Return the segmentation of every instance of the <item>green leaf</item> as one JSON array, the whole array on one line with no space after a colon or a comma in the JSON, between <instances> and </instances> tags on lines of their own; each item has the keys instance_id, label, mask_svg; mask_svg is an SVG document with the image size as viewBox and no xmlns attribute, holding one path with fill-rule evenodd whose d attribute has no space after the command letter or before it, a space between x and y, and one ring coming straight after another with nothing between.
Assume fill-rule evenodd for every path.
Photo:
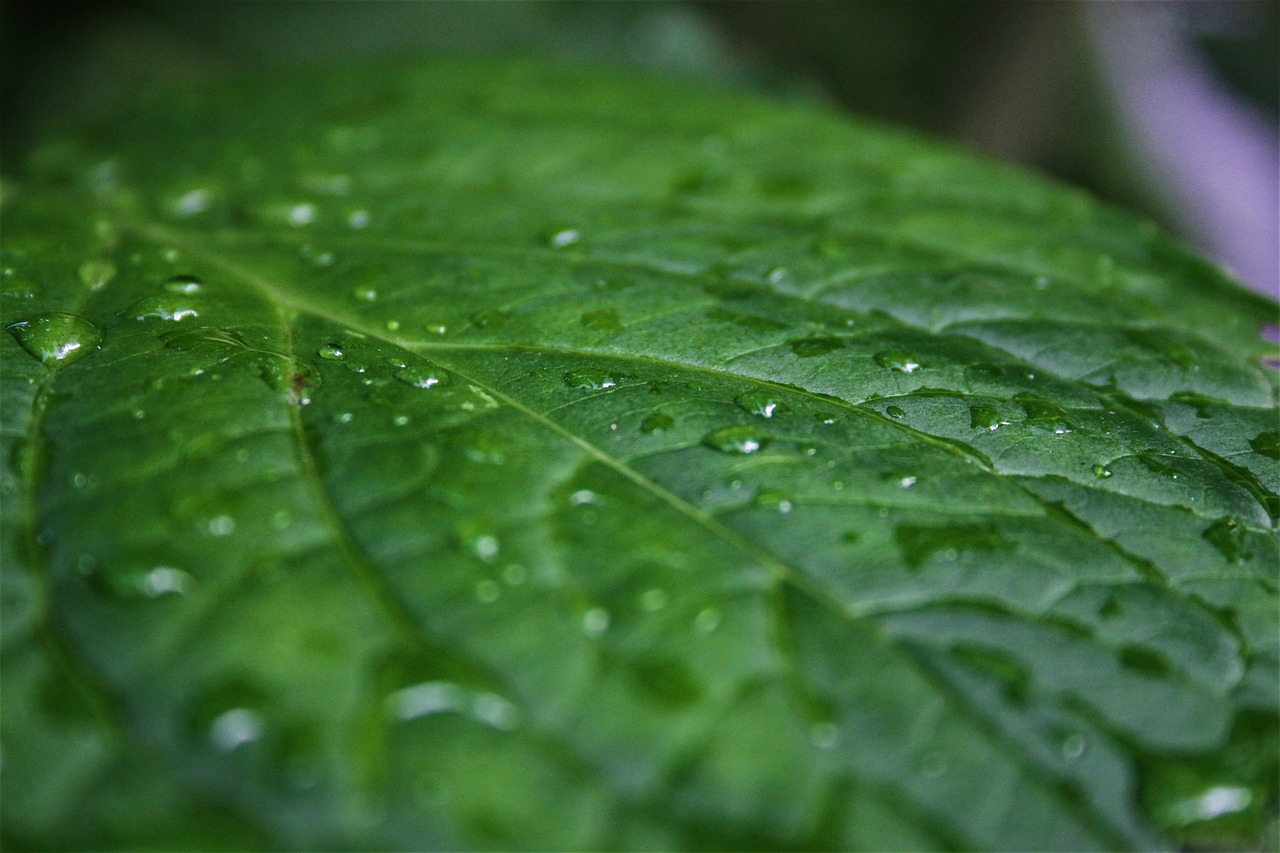
<instances>
[{"instance_id":1,"label":"green leaf","mask_svg":"<svg viewBox=\"0 0 1280 853\"><path fill-rule=\"evenodd\" d=\"M3 835L7 847L1110 849L1274 844L1277 803L1277 377L1260 330L1277 312L1148 225L1039 178L837 115L677 85L525 63L447 63L268 77L170 95L39 150L4 190L3 481Z\"/></svg>"}]
</instances>

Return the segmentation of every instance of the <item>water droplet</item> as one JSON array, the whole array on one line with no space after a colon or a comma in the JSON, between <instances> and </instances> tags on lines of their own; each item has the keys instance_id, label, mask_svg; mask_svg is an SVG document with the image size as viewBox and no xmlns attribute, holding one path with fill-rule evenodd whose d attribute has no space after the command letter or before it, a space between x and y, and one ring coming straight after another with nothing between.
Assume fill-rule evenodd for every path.
<instances>
[{"instance_id":1,"label":"water droplet","mask_svg":"<svg viewBox=\"0 0 1280 853\"><path fill-rule=\"evenodd\" d=\"M564 377L566 384L572 388L584 390L601 390L615 387L620 381L618 377L606 371L595 369L585 369L566 373Z\"/></svg>"},{"instance_id":2,"label":"water droplet","mask_svg":"<svg viewBox=\"0 0 1280 853\"><path fill-rule=\"evenodd\" d=\"M584 632L589 636L593 637L597 637L603 634L607 629L610 623L610 616L608 612L602 608L592 608L583 615L582 624Z\"/></svg>"},{"instance_id":3,"label":"water droplet","mask_svg":"<svg viewBox=\"0 0 1280 853\"><path fill-rule=\"evenodd\" d=\"M390 332L394 332L399 330L401 325L399 321L395 320L387 320L385 324L385 328Z\"/></svg>"},{"instance_id":4,"label":"water droplet","mask_svg":"<svg viewBox=\"0 0 1280 853\"><path fill-rule=\"evenodd\" d=\"M360 286L353 289L353 296L360 301L371 302L377 301L378 293L375 288L368 286Z\"/></svg>"},{"instance_id":5,"label":"water droplet","mask_svg":"<svg viewBox=\"0 0 1280 853\"><path fill-rule=\"evenodd\" d=\"M230 535L235 531L236 523L234 519L227 515L219 515L210 519L208 523L208 531L212 536L219 537L225 537Z\"/></svg>"},{"instance_id":6,"label":"water droplet","mask_svg":"<svg viewBox=\"0 0 1280 853\"><path fill-rule=\"evenodd\" d=\"M572 228L567 228L552 232L547 238L548 244L553 248L563 248L574 245L581 241L582 235L578 229Z\"/></svg>"},{"instance_id":7,"label":"water droplet","mask_svg":"<svg viewBox=\"0 0 1280 853\"><path fill-rule=\"evenodd\" d=\"M646 434L652 434L665 431L671 428L675 423L674 418L666 414L659 412L654 412L645 417L640 425L640 430Z\"/></svg>"},{"instance_id":8,"label":"water droplet","mask_svg":"<svg viewBox=\"0 0 1280 853\"><path fill-rule=\"evenodd\" d=\"M409 416L400 413L393 418L393 424L398 427L402 427L408 424L410 420Z\"/></svg>"},{"instance_id":9,"label":"water droplet","mask_svg":"<svg viewBox=\"0 0 1280 853\"><path fill-rule=\"evenodd\" d=\"M668 601L668 596L666 592L659 588L652 588L643 592L640 596L640 607L647 612L656 612L664 608Z\"/></svg>"},{"instance_id":10,"label":"water droplet","mask_svg":"<svg viewBox=\"0 0 1280 853\"><path fill-rule=\"evenodd\" d=\"M193 580L192 575L178 569L166 566L157 566L147 572L144 581L144 593L153 598L171 594L181 595L186 593L191 587Z\"/></svg>"},{"instance_id":11,"label":"water droplet","mask_svg":"<svg viewBox=\"0 0 1280 853\"><path fill-rule=\"evenodd\" d=\"M169 208L172 215L182 218L194 216L208 209L212 201L212 194L208 188L197 188L189 191L170 202Z\"/></svg>"},{"instance_id":12,"label":"water droplet","mask_svg":"<svg viewBox=\"0 0 1280 853\"><path fill-rule=\"evenodd\" d=\"M361 229L367 227L371 216L367 210L359 209L353 211L348 215L347 220L349 227L356 229Z\"/></svg>"},{"instance_id":13,"label":"water droplet","mask_svg":"<svg viewBox=\"0 0 1280 853\"><path fill-rule=\"evenodd\" d=\"M1254 793L1246 787L1223 785L1216 785L1194 795L1176 800L1166 805L1162 810L1166 819L1177 826L1184 826L1203 821L1208 821L1245 811L1253 804Z\"/></svg>"},{"instance_id":14,"label":"water droplet","mask_svg":"<svg viewBox=\"0 0 1280 853\"><path fill-rule=\"evenodd\" d=\"M500 596L501 592L499 585L492 580L486 579L477 583L475 589L475 594L478 601L487 604L496 602Z\"/></svg>"},{"instance_id":15,"label":"water droplet","mask_svg":"<svg viewBox=\"0 0 1280 853\"><path fill-rule=\"evenodd\" d=\"M896 348L879 352L874 355L874 360L882 367L909 374L913 373L925 365L912 353L906 350Z\"/></svg>"},{"instance_id":16,"label":"water droplet","mask_svg":"<svg viewBox=\"0 0 1280 853\"><path fill-rule=\"evenodd\" d=\"M289 208L287 215L287 219L290 225L297 227L305 226L312 223L316 219L317 211L315 205L308 203L300 203Z\"/></svg>"},{"instance_id":17,"label":"water droplet","mask_svg":"<svg viewBox=\"0 0 1280 853\"><path fill-rule=\"evenodd\" d=\"M99 290L111 281L117 273L117 268L111 261L98 259L87 261L80 266L78 272L79 277L83 284L91 290Z\"/></svg>"},{"instance_id":18,"label":"water droplet","mask_svg":"<svg viewBox=\"0 0 1280 853\"><path fill-rule=\"evenodd\" d=\"M583 327L597 331L608 332L618 331L623 327L616 311L607 308L589 311L582 314L579 321Z\"/></svg>"},{"instance_id":19,"label":"water droplet","mask_svg":"<svg viewBox=\"0 0 1280 853\"><path fill-rule=\"evenodd\" d=\"M476 695L471 704L471 714L478 721L500 731L509 731L514 729L518 723L519 715L516 706L506 699L494 693L484 692Z\"/></svg>"},{"instance_id":20,"label":"water droplet","mask_svg":"<svg viewBox=\"0 0 1280 853\"><path fill-rule=\"evenodd\" d=\"M785 493L775 490L767 489L759 492L754 499L754 504L759 507L773 509L782 514L788 514L794 509L794 503Z\"/></svg>"},{"instance_id":21,"label":"water droplet","mask_svg":"<svg viewBox=\"0 0 1280 853\"><path fill-rule=\"evenodd\" d=\"M317 353L320 358L328 360L342 360L345 356L345 352L341 345L337 343L326 343L318 348Z\"/></svg>"},{"instance_id":22,"label":"water droplet","mask_svg":"<svg viewBox=\"0 0 1280 853\"><path fill-rule=\"evenodd\" d=\"M473 536L469 543L471 550L481 559L487 562L491 562L495 560L499 553L500 547L499 541L495 536L487 534Z\"/></svg>"},{"instance_id":23,"label":"water droplet","mask_svg":"<svg viewBox=\"0 0 1280 853\"><path fill-rule=\"evenodd\" d=\"M265 727L261 715L247 708L239 707L227 710L214 718L210 726L209 736L214 746L223 751L231 751L261 738Z\"/></svg>"},{"instance_id":24,"label":"water droplet","mask_svg":"<svg viewBox=\"0 0 1280 853\"><path fill-rule=\"evenodd\" d=\"M1014 394L1014 399L1018 401L1024 410L1029 425L1041 429L1051 431L1055 434L1063 434L1072 432L1079 427L1062 408L1053 403L1025 392Z\"/></svg>"},{"instance_id":25,"label":"water droplet","mask_svg":"<svg viewBox=\"0 0 1280 853\"><path fill-rule=\"evenodd\" d=\"M902 408L896 405L891 405L885 408L885 414L892 418L899 419L905 417L906 413Z\"/></svg>"},{"instance_id":26,"label":"water droplet","mask_svg":"<svg viewBox=\"0 0 1280 853\"><path fill-rule=\"evenodd\" d=\"M735 401L744 411L767 418L771 418L776 414L782 414L790 411L789 407L784 403L778 401L778 395L769 391L761 389L748 392L736 397Z\"/></svg>"},{"instance_id":27,"label":"water droplet","mask_svg":"<svg viewBox=\"0 0 1280 853\"><path fill-rule=\"evenodd\" d=\"M706 446L724 453L741 454L750 454L761 450L768 442L768 438L758 432L755 427L748 425L721 428L708 433L702 438L702 443Z\"/></svg>"},{"instance_id":28,"label":"water droplet","mask_svg":"<svg viewBox=\"0 0 1280 853\"><path fill-rule=\"evenodd\" d=\"M569 498L569 504L576 507L581 506L594 506L603 505L604 501L594 492L588 489L580 489L572 493Z\"/></svg>"},{"instance_id":29,"label":"water droplet","mask_svg":"<svg viewBox=\"0 0 1280 853\"><path fill-rule=\"evenodd\" d=\"M164 289L170 293L190 295L202 291L203 283L198 277L191 275L176 275L169 278L164 285Z\"/></svg>"},{"instance_id":30,"label":"water droplet","mask_svg":"<svg viewBox=\"0 0 1280 853\"><path fill-rule=\"evenodd\" d=\"M1253 556L1248 540L1248 530L1238 519L1231 517L1224 517L1211 525L1202 533L1202 537L1215 547L1229 562L1236 563L1242 562Z\"/></svg>"},{"instance_id":31,"label":"water droplet","mask_svg":"<svg viewBox=\"0 0 1280 853\"><path fill-rule=\"evenodd\" d=\"M788 342L795 356L806 358L824 355L846 346L846 342L840 338L828 337L812 337Z\"/></svg>"},{"instance_id":32,"label":"water droplet","mask_svg":"<svg viewBox=\"0 0 1280 853\"><path fill-rule=\"evenodd\" d=\"M904 489L911 488L918 480L917 476L909 475L900 478L898 482L900 487Z\"/></svg>"},{"instance_id":33,"label":"water droplet","mask_svg":"<svg viewBox=\"0 0 1280 853\"><path fill-rule=\"evenodd\" d=\"M1096 478L1103 479L1113 477L1113 472L1103 464L1094 464L1091 468L1092 472Z\"/></svg>"},{"instance_id":34,"label":"water droplet","mask_svg":"<svg viewBox=\"0 0 1280 853\"><path fill-rule=\"evenodd\" d=\"M449 681L426 681L398 690L387 697L388 710L396 717L404 722L440 713L459 713L465 711L469 705L467 691L457 684Z\"/></svg>"},{"instance_id":35,"label":"water droplet","mask_svg":"<svg viewBox=\"0 0 1280 853\"><path fill-rule=\"evenodd\" d=\"M394 375L397 380L414 387L421 388L443 387L451 384L451 380L448 374L438 369L417 365L410 365L397 371Z\"/></svg>"},{"instance_id":36,"label":"water droplet","mask_svg":"<svg viewBox=\"0 0 1280 853\"><path fill-rule=\"evenodd\" d=\"M171 321L179 321L200 316L195 304L184 294L167 294L162 296L146 297L137 301L121 312L119 316L130 316L137 320L156 319Z\"/></svg>"},{"instance_id":37,"label":"water droplet","mask_svg":"<svg viewBox=\"0 0 1280 853\"><path fill-rule=\"evenodd\" d=\"M694 628L700 633L709 635L715 631L721 623L722 619L721 613L718 609L709 607L703 609L695 616L694 623Z\"/></svg>"},{"instance_id":38,"label":"water droplet","mask_svg":"<svg viewBox=\"0 0 1280 853\"><path fill-rule=\"evenodd\" d=\"M1084 754L1087 744L1086 739L1078 733L1074 733L1064 738L1062 742L1062 754L1065 759L1072 761L1079 759Z\"/></svg>"},{"instance_id":39,"label":"water droplet","mask_svg":"<svg viewBox=\"0 0 1280 853\"><path fill-rule=\"evenodd\" d=\"M994 431L1010 422L1001 417L999 410L995 406L984 404L977 404L970 407L970 424L971 428Z\"/></svg>"},{"instance_id":40,"label":"water droplet","mask_svg":"<svg viewBox=\"0 0 1280 853\"><path fill-rule=\"evenodd\" d=\"M830 721L813 725L810 730L810 739L814 746L823 750L832 750L840 743L841 733L839 727Z\"/></svg>"},{"instance_id":41,"label":"water droplet","mask_svg":"<svg viewBox=\"0 0 1280 853\"><path fill-rule=\"evenodd\" d=\"M1280 431L1268 429L1249 441L1250 446L1255 452L1276 460L1280 460Z\"/></svg>"},{"instance_id":42,"label":"water droplet","mask_svg":"<svg viewBox=\"0 0 1280 853\"><path fill-rule=\"evenodd\" d=\"M778 267L771 270L767 278L771 284L781 284L789 278L789 271L784 267Z\"/></svg>"},{"instance_id":43,"label":"water droplet","mask_svg":"<svg viewBox=\"0 0 1280 853\"><path fill-rule=\"evenodd\" d=\"M471 318L474 325L479 328L495 330L504 326L509 320L509 316L507 312L495 309L474 313Z\"/></svg>"},{"instance_id":44,"label":"water droplet","mask_svg":"<svg viewBox=\"0 0 1280 853\"><path fill-rule=\"evenodd\" d=\"M64 366L74 363L95 350L100 343L101 335L97 327L87 320L76 315L64 313L48 313L10 324L6 327L23 349L46 366Z\"/></svg>"}]
</instances>

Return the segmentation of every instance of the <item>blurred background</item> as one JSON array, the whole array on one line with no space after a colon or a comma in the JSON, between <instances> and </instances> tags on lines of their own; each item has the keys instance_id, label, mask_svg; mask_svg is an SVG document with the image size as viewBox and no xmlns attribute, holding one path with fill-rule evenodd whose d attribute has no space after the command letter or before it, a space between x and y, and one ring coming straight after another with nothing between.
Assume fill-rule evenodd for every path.
<instances>
[{"instance_id":1,"label":"blurred background","mask_svg":"<svg viewBox=\"0 0 1280 853\"><path fill-rule=\"evenodd\" d=\"M1280 252L1280 133L1280 0L1179 0L1139 2L1072 2L1068 0L804 0L597 2L462 2L186 0L5 0L0 5L0 169L11 175L33 143L148 89L257 67L339 63L379 57L469 53L538 54L569 60L632 66L780 96L829 103L857 114L910 127L1083 186L1098 196L1154 218L1221 263L1251 287L1276 297Z\"/></svg>"}]
</instances>

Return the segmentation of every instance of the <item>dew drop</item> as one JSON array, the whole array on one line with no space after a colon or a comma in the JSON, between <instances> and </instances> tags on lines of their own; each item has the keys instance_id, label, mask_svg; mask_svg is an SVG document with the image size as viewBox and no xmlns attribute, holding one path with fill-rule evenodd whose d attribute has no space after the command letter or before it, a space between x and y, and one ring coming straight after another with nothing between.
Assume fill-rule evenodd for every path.
<instances>
[{"instance_id":1,"label":"dew drop","mask_svg":"<svg viewBox=\"0 0 1280 853\"><path fill-rule=\"evenodd\" d=\"M564 380L569 387L582 390L601 390L618 386L619 378L606 371L595 369L583 369L585 370L570 371L564 375Z\"/></svg>"},{"instance_id":2,"label":"dew drop","mask_svg":"<svg viewBox=\"0 0 1280 853\"><path fill-rule=\"evenodd\" d=\"M471 318L474 325L478 328L495 330L500 328L505 325L509 320L509 315L504 311L495 309L474 313Z\"/></svg>"},{"instance_id":3,"label":"dew drop","mask_svg":"<svg viewBox=\"0 0 1280 853\"><path fill-rule=\"evenodd\" d=\"M907 350L897 348L879 352L874 355L874 360L882 367L909 374L913 373L924 366L916 356Z\"/></svg>"},{"instance_id":4,"label":"dew drop","mask_svg":"<svg viewBox=\"0 0 1280 853\"><path fill-rule=\"evenodd\" d=\"M994 406L986 404L978 404L970 406L970 427L976 429L983 429L994 431L1010 422L1001 418L999 410Z\"/></svg>"},{"instance_id":5,"label":"dew drop","mask_svg":"<svg viewBox=\"0 0 1280 853\"><path fill-rule=\"evenodd\" d=\"M777 395L762 389L748 392L738 396L735 400L739 407L752 414L761 416L765 418L771 418L776 414L781 414L790 411L787 405L777 400Z\"/></svg>"},{"instance_id":6,"label":"dew drop","mask_svg":"<svg viewBox=\"0 0 1280 853\"><path fill-rule=\"evenodd\" d=\"M183 595L190 589L193 579L191 575L181 570L166 566L157 566L147 572L143 582L143 592L149 597L154 598L169 594Z\"/></svg>"},{"instance_id":7,"label":"dew drop","mask_svg":"<svg viewBox=\"0 0 1280 853\"><path fill-rule=\"evenodd\" d=\"M840 338L828 337L812 337L788 342L793 352L797 357L806 358L824 355L846 346L846 342Z\"/></svg>"},{"instance_id":8,"label":"dew drop","mask_svg":"<svg viewBox=\"0 0 1280 853\"><path fill-rule=\"evenodd\" d=\"M1250 446L1255 452L1276 460L1280 460L1280 431L1268 429L1249 441Z\"/></svg>"},{"instance_id":9,"label":"dew drop","mask_svg":"<svg viewBox=\"0 0 1280 853\"><path fill-rule=\"evenodd\" d=\"M171 321L178 321L199 316L199 312L192 301L183 294L167 294L159 296L146 297L135 302L123 311L119 316L130 316L137 320L156 319Z\"/></svg>"},{"instance_id":10,"label":"dew drop","mask_svg":"<svg viewBox=\"0 0 1280 853\"><path fill-rule=\"evenodd\" d=\"M353 291L353 296L358 300L366 302L373 302L377 300L378 296L377 290L372 287L366 286L358 286Z\"/></svg>"},{"instance_id":11,"label":"dew drop","mask_svg":"<svg viewBox=\"0 0 1280 853\"><path fill-rule=\"evenodd\" d=\"M1097 479L1105 479L1113 476L1113 472L1103 464L1094 464L1091 468L1092 472Z\"/></svg>"},{"instance_id":12,"label":"dew drop","mask_svg":"<svg viewBox=\"0 0 1280 853\"><path fill-rule=\"evenodd\" d=\"M548 244L553 248L565 248L576 244L580 242L582 238L580 230L573 228L566 228L551 233L547 238Z\"/></svg>"},{"instance_id":13,"label":"dew drop","mask_svg":"<svg viewBox=\"0 0 1280 853\"><path fill-rule=\"evenodd\" d=\"M235 520L231 517L227 515L218 515L209 520L208 525L208 531L212 536L219 537L225 537L230 535L235 531L236 525Z\"/></svg>"},{"instance_id":14,"label":"dew drop","mask_svg":"<svg viewBox=\"0 0 1280 853\"><path fill-rule=\"evenodd\" d=\"M749 454L757 452L768 443L768 438L758 432L755 427L748 425L740 425L721 428L708 433L702 438L702 443L706 446L724 453L737 454Z\"/></svg>"},{"instance_id":15,"label":"dew drop","mask_svg":"<svg viewBox=\"0 0 1280 853\"><path fill-rule=\"evenodd\" d=\"M608 612L602 608L592 608L583 615L582 624L583 630L588 636L597 637L601 635L608 629L610 622L610 616Z\"/></svg>"},{"instance_id":16,"label":"dew drop","mask_svg":"<svg viewBox=\"0 0 1280 853\"><path fill-rule=\"evenodd\" d=\"M451 380L448 374L440 370L417 365L409 365L397 371L394 375L397 380L413 387L426 389L436 387L443 387L451 384Z\"/></svg>"},{"instance_id":17,"label":"dew drop","mask_svg":"<svg viewBox=\"0 0 1280 853\"><path fill-rule=\"evenodd\" d=\"M261 738L265 727L261 715L247 708L239 707L227 710L214 718L210 726L209 736L214 746L223 751L231 751Z\"/></svg>"},{"instance_id":18,"label":"dew drop","mask_svg":"<svg viewBox=\"0 0 1280 853\"><path fill-rule=\"evenodd\" d=\"M905 417L906 413L901 407L895 405L891 405L885 408L885 414L892 418L899 419Z\"/></svg>"},{"instance_id":19,"label":"dew drop","mask_svg":"<svg viewBox=\"0 0 1280 853\"><path fill-rule=\"evenodd\" d=\"M645 417L640 425L641 432L648 434L652 434L665 431L671 428L675 423L674 418L666 414L659 412L654 412Z\"/></svg>"},{"instance_id":20,"label":"dew drop","mask_svg":"<svg viewBox=\"0 0 1280 853\"><path fill-rule=\"evenodd\" d=\"M317 211L315 205L308 203L299 203L288 209L287 218L289 224L295 227L301 227L312 223L316 219Z\"/></svg>"},{"instance_id":21,"label":"dew drop","mask_svg":"<svg viewBox=\"0 0 1280 853\"><path fill-rule=\"evenodd\" d=\"M348 226L354 229L364 229L369 223L370 216L368 210L358 209L350 213L347 218Z\"/></svg>"},{"instance_id":22,"label":"dew drop","mask_svg":"<svg viewBox=\"0 0 1280 853\"><path fill-rule=\"evenodd\" d=\"M1079 427L1062 408L1051 402L1027 393L1023 392L1014 395L1014 399L1020 403L1027 417L1027 423L1031 426L1058 434L1071 433Z\"/></svg>"},{"instance_id":23,"label":"dew drop","mask_svg":"<svg viewBox=\"0 0 1280 853\"><path fill-rule=\"evenodd\" d=\"M784 493L776 490L768 489L759 492L754 499L754 504L759 507L775 510L781 514L789 514L794 508L794 504L790 497Z\"/></svg>"},{"instance_id":24,"label":"dew drop","mask_svg":"<svg viewBox=\"0 0 1280 853\"><path fill-rule=\"evenodd\" d=\"M318 348L317 353L320 358L327 360L342 360L345 356L345 352L341 345L336 343L326 343Z\"/></svg>"},{"instance_id":25,"label":"dew drop","mask_svg":"<svg viewBox=\"0 0 1280 853\"><path fill-rule=\"evenodd\" d=\"M118 268L111 262L106 260L91 260L84 263L79 267L78 274L81 282L91 290L95 291L100 289L110 282L115 276Z\"/></svg>"},{"instance_id":26,"label":"dew drop","mask_svg":"<svg viewBox=\"0 0 1280 853\"><path fill-rule=\"evenodd\" d=\"M1080 758L1084 754L1087 744L1086 739L1081 735L1077 733L1069 735L1063 739L1061 748L1063 757L1070 761L1074 761Z\"/></svg>"},{"instance_id":27,"label":"dew drop","mask_svg":"<svg viewBox=\"0 0 1280 853\"><path fill-rule=\"evenodd\" d=\"M46 366L64 366L74 363L94 351L100 344L101 334L96 326L84 318L69 313L48 313L10 324L6 327L23 349Z\"/></svg>"}]
</instances>

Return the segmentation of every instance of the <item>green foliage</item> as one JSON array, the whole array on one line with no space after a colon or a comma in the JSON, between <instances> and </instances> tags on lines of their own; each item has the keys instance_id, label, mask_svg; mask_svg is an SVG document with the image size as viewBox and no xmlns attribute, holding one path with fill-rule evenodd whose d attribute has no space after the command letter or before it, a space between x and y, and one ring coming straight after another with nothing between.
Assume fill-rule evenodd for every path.
<instances>
[{"instance_id":1,"label":"green foliage","mask_svg":"<svg viewBox=\"0 0 1280 853\"><path fill-rule=\"evenodd\" d=\"M520 63L436 64L260 79L167 96L35 153L24 176L4 186L3 482L3 834L7 847L1107 849L1274 844L1277 770L1277 379L1258 331L1276 312L1147 225L1053 184L900 134L816 111L672 85Z\"/></svg>"}]
</instances>

